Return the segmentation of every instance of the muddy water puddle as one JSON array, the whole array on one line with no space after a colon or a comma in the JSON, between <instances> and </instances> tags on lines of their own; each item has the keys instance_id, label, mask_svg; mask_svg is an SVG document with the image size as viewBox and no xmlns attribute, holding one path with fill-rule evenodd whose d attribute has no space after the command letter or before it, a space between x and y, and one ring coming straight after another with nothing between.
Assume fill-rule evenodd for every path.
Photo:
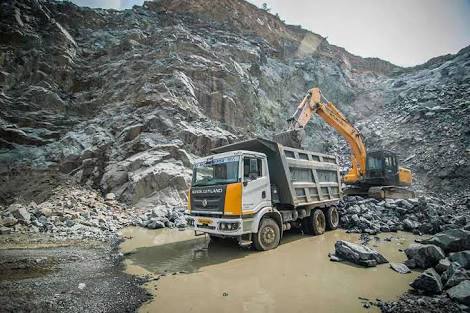
<instances>
[{"instance_id":1,"label":"muddy water puddle","mask_svg":"<svg viewBox=\"0 0 470 313\"><path fill-rule=\"evenodd\" d=\"M128 228L123 231L124 236L130 237L121 246L122 252L129 252L126 259L127 271L136 274L185 272L185 274L162 276L159 280L148 283L146 287L155 295L155 299L141 307L140 312L324 312L379 312L378 308L364 309L360 298L390 300L395 299L409 288L409 284L419 273L400 274L390 269L388 264L380 265L374 268L365 268L346 263L329 262L328 253L334 251L334 245L337 240L346 240L359 243L359 235L346 233L339 230L314 237L292 232L285 235L281 245L275 250L264 252L258 252L238 247L237 243L226 240L214 243L204 236L196 238L191 231L164 230L151 230L136 228ZM406 259L406 255L398 250L407 247L415 239L414 235L400 232L393 234L382 234L378 236L380 240L371 239L369 246L379 250L390 262L400 262ZM391 242L383 239L388 237L392 237Z\"/></svg>"}]
</instances>

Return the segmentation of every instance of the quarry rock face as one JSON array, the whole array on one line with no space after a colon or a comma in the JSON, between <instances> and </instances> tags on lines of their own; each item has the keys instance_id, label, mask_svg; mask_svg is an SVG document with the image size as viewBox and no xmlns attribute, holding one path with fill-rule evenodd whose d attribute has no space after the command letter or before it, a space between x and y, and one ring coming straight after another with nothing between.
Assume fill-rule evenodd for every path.
<instances>
[{"instance_id":1,"label":"quarry rock face","mask_svg":"<svg viewBox=\"0 0 470 313\"><path fill-rule=\"evenodd\" d=\"M104 194L111 192L123 203L145 205L158 198L169 207L184 201L189 182L191 160L209 153L212 148L254 136L268 137L287 127L286 120L309 88L317 85L362 132L371 148L382 147L400 152L402 162L414 171L417 191L438 190L451 196L468 194L469 154L468 132L469 50L465 48L457 54L437 58L417 67L404 69L379 59L356 57L342 48L331 45L321 36L298 27L284 24L278 17L240 0L209 1L205 0L152 1L125 11L82 8L67 2L21 0L1 3L0 105L3 111L0 117L0 201L10 205L21 191L26 200L45 201L48 190L61 184L61 175L71 176L80 184L92 187ZM321 120L314 118L307 128L306 148L337 154L346 167L349 163L349 151L343 139ZM403 221L404 228L417 229L416 220ZM433 227L432 221L424 227Z\"/></svg>"}]
</instances>

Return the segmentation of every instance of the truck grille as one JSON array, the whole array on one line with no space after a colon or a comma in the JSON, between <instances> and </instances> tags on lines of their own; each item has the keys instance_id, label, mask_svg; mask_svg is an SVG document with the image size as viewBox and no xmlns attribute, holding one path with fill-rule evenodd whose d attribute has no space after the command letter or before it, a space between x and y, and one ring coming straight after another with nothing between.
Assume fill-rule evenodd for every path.
<instances>
[{"instance_id":1,"label":"truck grille","mask_svg":"<svg viewBox=\"0 0 470 313\"><path fill-rule=\"evenodd\" d=\"M226 185L218 185L217 186L197 187L191 187L191 211L201 211L219 213L223 213L224 208Z\"/></svg>"}]
</instances>

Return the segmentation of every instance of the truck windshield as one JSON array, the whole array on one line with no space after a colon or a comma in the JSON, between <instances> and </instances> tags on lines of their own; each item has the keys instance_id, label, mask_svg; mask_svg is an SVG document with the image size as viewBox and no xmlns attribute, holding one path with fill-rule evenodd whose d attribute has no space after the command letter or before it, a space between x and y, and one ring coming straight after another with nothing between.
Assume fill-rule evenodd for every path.
<instances>
[{"instance_id":1,"label":"truck windshield","mask_svg":"<svg viewBox=\"0 0 470 313\"><path fill-rule=\"evenodd\" d=\"M193 171L192 186L208 186L213 185L234 183L239 181L239 166L240 156L233 156L217 159L210 159L200 163L195 163Z\"/></svg>"}]
</instances>

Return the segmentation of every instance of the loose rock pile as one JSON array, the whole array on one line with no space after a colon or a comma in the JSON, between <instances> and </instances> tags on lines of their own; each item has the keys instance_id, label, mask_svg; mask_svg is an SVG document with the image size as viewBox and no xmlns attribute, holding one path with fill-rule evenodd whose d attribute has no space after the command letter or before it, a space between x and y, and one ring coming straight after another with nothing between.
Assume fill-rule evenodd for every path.
<instances>
[{"instance_id":1,"label":"loose rock pile","mask_svg":"<svg viewBox=\"0 0 470 313\"><path fill-rule=\"evenodd\" d=\"M171 209L165 209L161 210L155 209L148 211L143 214L138 216L135 222L137 225L151 229L156 229L168 227L171 228L175 227L180 228L185 228L187 224L184 214L185 208L173 208Z\"/></svg>"},{"instance_id":2,"label":"loose rock pile","mask_svg":"<svg viewBox=\"0 0 470 313\"><path fill-rule=\"evenodd\" d=\"M419 244L412 244L409 248L405 250L408 259L405 263L408 267L426 269L409 285L422 294L435 297L432 301L438 304L441 298L440 295L444 293L459 305L464 312L470 310L470 231L453 229L439 233L428 239L424 240ZM394 302L385 305L385 312L392 312L392 307L398 308L401 304Z\"/></svg>"},{"instance_id":3,"label":"loose rock pile","mask_svg":"<svg viewBox=\"0 0 470 313\"><path fill-rule=\"evenodd\" d=\"M105 198L101 197L98 193L90 189L76 186L62 186L55 189L52 196L46 201L40 204L33 202L27 204L15 203L0 211L0 234L21 233L48 233L59 239L90 239L105 240L111 236L115 236L118 229L131 225L138 225L153 229L167 227L177 227L182 228L186 226L186 222L184 218L184 209L174 208L170 209L166 208L155 209L144 212L136 208L126 208L116 201L113 194L107 194Z\"/></svg>"},{"instance_id":4,"label":"loose rock pile","mask_svg":"<svg viewBox=\"0 0 470 313\"><path fill-rule=\"evenodd\" d=\"M374 199L367 199L357 196L349 196L344 198L344 201L340 207L339 212L341 217L340 226L351 232L374 234L382 232L395 232L399 230L403 230L419 234L434 234L442 230L461 228L470 229L470 218L464 214L455 216L451 215L452 208L443 202L437 199L429 197L421 197L417 199L388 199L381 201Z\"/></svg>"}]
</instances>

